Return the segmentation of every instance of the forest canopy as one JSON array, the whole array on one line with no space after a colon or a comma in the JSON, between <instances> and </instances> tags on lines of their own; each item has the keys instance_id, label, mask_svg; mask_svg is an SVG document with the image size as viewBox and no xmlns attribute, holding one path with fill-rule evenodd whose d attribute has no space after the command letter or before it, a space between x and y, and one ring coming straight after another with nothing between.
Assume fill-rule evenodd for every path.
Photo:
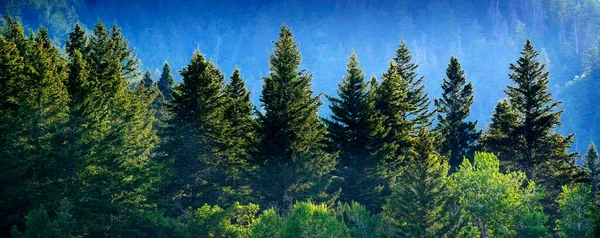
<instances>
[{"instance_id":1,"label":"forest canopy","mask_svg":"<svg viewBox=\"0 0 600 238\"><path fill-rule=\"evenodd\" d=\"M570 108L582 108L581 120L595 121L598 88L586 84L600 72L598 46L588 34L599 36L592 19L583 18L596 14L591 1L572 3L552 1L527 6L558 14L562 31L585 29L586 34L562 50L573 50L574 57L580 57L585 76L563 88L586 86L586 102L575 102L563 93L558 98L550 82L555 68L549 64L546 48L538 48L538 38L546 32L544 18L532 14L515 34L496 32L496 37L510 36L520 53L503 63L507 85L495 89L503 97L490 107L487 124L474 119L472 109L479 98L478 83L463 65L464 53L448 57L438 71L445 72L436 90L429 90L429 62L423 70L420 49L400 39L385 61L368 63L381 65L385 70L380 77L366 75L361 53L347 48L345 72L339 74L334 93L323 94L315 89L320 82L304 61L295 28L284 23L275 34L261 75L262 90L249 90L246 69L240 65L227 75L213 58L196 49L183 67L174 67L163 58L159 74L142 64L135 49L117 23L106 25L99 19L91 31L80 23L69 25L63 42L44 26L29 31L18 17L5 16L0 29L0 237L549 237L600 237L600 159L593 141L579 154L573 146L578 134L566 134L562 128L581 122L565 116ZM577 9L587 3L588 11L573 19L565 9ZM592 122L584 133L585 139L597 138ZM532 37L516 34L527 29L537 33ZM327 108L327 117L319 109ZM55 33L57 25L49 24Z\"/></svg>"}]
</instances>

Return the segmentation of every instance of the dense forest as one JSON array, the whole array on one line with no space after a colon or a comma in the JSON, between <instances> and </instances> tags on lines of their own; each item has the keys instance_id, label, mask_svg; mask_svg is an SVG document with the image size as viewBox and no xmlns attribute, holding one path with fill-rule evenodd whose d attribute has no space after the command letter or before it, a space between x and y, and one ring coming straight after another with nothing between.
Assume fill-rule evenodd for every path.
<instances>
[{"instance_id":1,"label":"dense forest","mask_svg":"<svg viewBox=\"0 0 600 238\"><path fill-rule=\"evenodd\" d=\"M243 63L226 77L214 59L197 50L191 52L185 65L175 68L165 61L158 74L141 64L136 51L117 24L105 25L99 19L91 31L81 24L69 25L65 41L52 34L60 29L55 23L29 31L19 19L7 14L0 28L0 237L596 237L600 236L600 159L592 138L596 138L600 96L596 80L600 72L600 24L591 14L600 15L600 3L591 0L535 2L520 14L531 14L520 26L537 33L520 35L499 31L497 42L509 39L520 54L499 64L505 58L467 60L476 67L502 67L507 85L493 80L471 80L471 75L461 63L466 54L456 54L443 60L434 52L457 45L453 39L429 51L438 63L423 62L423 50L399 39L385 61L368 62L386 68L380 77L366 75L358 50L345 49L345 72L338 75L334 93L321 94L317 89L316 75L306 68L293 28L280 24L278 34L272 34L267 68L262 69L262 90L249 90ZM584 73L557 90L550 82L555 69L560 77L574 70L552 65L548 51L536 45L544 33L564 30L562 54L570 50ZM502 96L489 110L485 124L473 118L472 108L480 97L477 83L487 83ZM552 5L552 14L579 7L586 13L562 12L559 30L546 28L545 18L537 9ZM579 134L563 133L573 123L589 142L581 154L572 147ZM429 72L445 72L435 91L423 73ZM460 47L489 47L498 43L457 42ZM507 28L500 15L498 30ZM564 116L573 107L577 113Z\"/></svg>"}]
</instances>

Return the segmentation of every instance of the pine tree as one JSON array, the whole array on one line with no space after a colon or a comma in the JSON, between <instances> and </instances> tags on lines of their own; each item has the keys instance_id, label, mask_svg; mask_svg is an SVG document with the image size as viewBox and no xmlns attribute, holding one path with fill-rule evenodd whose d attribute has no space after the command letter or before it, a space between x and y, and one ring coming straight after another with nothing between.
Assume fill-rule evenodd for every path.
<instances>
[{"instance_id":1,"label":"pine tree","mask_svg":"<svg viewBox=\"0 0 600 238\"><path fill-rule=\"evenodd\" d=\"M115 45L128 45L121 37L118 44L111 38L108 30L99 21L89 41L89 54L86 58L87 79L83 87L85 94L77 108L82 108L80 115L74 114L72 119L81 120L74 125L82 125L73 136L77 146L72 157L78 158L76 169L77 175L75 189L73 196L73 213L77 220L76 230L93 236L121 234L125 235L142 231L131 224L137 220L135 216L144 206L151 206L147 199L156 178L151 169L148 157L158 138L152 130L153 117L145 103L136 96L135 92L130 91L126 79L126 73L121 67L136 59L122 57L122 52L132 52L128 48L115 49ZM120 31L116 27L112 30Z\"/></svg>"},{"instance_id":2,"label":"pine tree","mask_svg":"<svg viewBox=\"0 0 600 238\"><path fill-rule=\"evenodd\" d=\"M141 85L146 88L150 88L154 86L155 83L149 70L147 70L144 75L141 81L140 82Z\"/></svg>"},{"instance_id":3,"label":"pine tree","mask_svg":"<svg viewBox=\"0 0 600 238\"><path fill-rule=\"evenodd\" d=\"M223 95L227 103L224 110L224 119L229 123L228 142L227 149L229 153L224 173L229 174L224 189L228 189L234 199L238 201L247 199L249 192L249 174L253 169L249 162L252 154L255 152L257 140L256 133L257 125L256 121L252 116L254 111L254 107L250 101L250 92L248 92L243 78L241 76L240 71L237 67L230 78L230 81L224 86Z\"/></svg>"},{"instance_id":4,"label":"pine tree","mask_svg":"<svg viewBox=\"0 0 600 238\"><path fill-rule=\"evenodd\" d=\"M334 169L336 157L324 151L326 129L318 116L318 108L321 104L319 97L313 97L311 87L312 76L304 71L298 71L301 61L301 55L298 49L298 45L293 41L290 29L283 25L278 40L275 44L275 49L269 60L271 73L264 78L263 90L260 99L265 113L259 115L260 126L258 133L260 142L258 147L257 162L260 166L259 171L259 180L256 187L263 201L272 204L281 211L287 210L295 201L307 198L315 198L329 178L328 174Z\"/></svg>"},{"instance_id":5,"label":"pine tree","mask_svg":"<svg viewBox=\"0 0 600 238\"><path fill-rule=\"evenodd\" d=\"M26 52L19 47L20 42L15 40L15 38L21 39L25 38L23 34L23 29L20 24L12 24L13 19L7 16L6 24L0 37L0 180L4 182L0 188L0 215L2 219L0 222L0 234L8 234L11 226L16 225L22 228L24 225L25 216L29 207L29 201L26 194L27 184L23 182L27 180L29 176L29 167L26 160L19 159L19 153L12 149L14 141L13 134L16 117L20 104L19 102L24 91L24 82L26 82L24 71L26 59L25 58ZM17 32L21 35L13 33L8 34L12 32Z\"/></svg>"},{"instance_id":6,"label":"pine tree","mask_svg":"<svg viewBox=\"0 0 600 238\"><path fill-rule=\"evenodd\" d=\"M172 99L171 92L174 86L175 82L172 74L171 73L171 69L168 63L168 62L165 61L162 72L161 76L158 82L158 87L159 89L162 93L165 99L168 101Z\"/></svg>"},{"instance_id":7,"label":"pine tree","mask_svg":"<svg viewBox=\"0 0 600 238\"><path fill-rule=\"evenodd\" d=\"M498 153L500 159L507 168L517 169L525 172L527 176L547 186L553 184L553 190L559 191L561 185L568 181L573 169L572 163L575 158L576 154L567 152L574 135L562 136L554 130L561 124L559 118L563 111L555 111L561 102L553 102L547 86L549 73L545 71L545 66L535 59L538 54L534 49L530 41L526 42L517 64L511 64L510 69L514 71L509 76L517 86L509 86L505 92L508 96L508 100L501 102L496 109L484 139L485 144L489 151Z\"/></svg>"},{"instance_id":8,"label":"pine tree","mask_svg":"<svg viewBox=\"0 0 600 238\"><path fill-rule=\"evenodd\" d=\"M434 145L435 137L422 128L411 150L404 168L392 187L392 192L383 208L384 220L384 234L389 237L440 237L449 232L452 225L449 219L449 209L445 209L449 204L450 193L447 181L449 166L447 162L434 152Z\"/></svg>"},{"instance_id":9,"label":"pine tree","mask_svg":"<svg viewBox=\"0 0 600 238\"><path fill-rule=\"evenodd\" d=\"M398 74L397 67L395 67L391 61L387 73L383 73L383 79L380 85L377 86L375 92L376 98L375 104L378 111L384 118L384 126L389 132L384 141L389 145L389 149L385 154L385 165L381 167L384 169L384 176L389 177L395 176L402 162L402 157L407 154L412 142L411 134L413 129L412 123L406 119L405 115L416 107L406 102L408 91L408 83Z\"/></svg>"},{"instance_id":10,"label":"pine tree","mask_svg":"<svg viewBox=\"0 0 600 238\"><path fill-rule=\"evenodd\" d=\"M440 133L442 141L439 150L442 155L449 154L449 162L452 171L455 171L462 162L464 157L472 158L474 152L475 152L478 140L481 136L481 132L476 129L477 121L473 122L467 122L466 120L470 113L470 107L474 101L473 87L470 81L467 85L465 74L457 58L451 57L450 63L446 71L446 77L441 86L444 91L441 99L436 99L435 102L437 109L438 124L436 130Z\"/></svg>"},{"instance_id":11,"label":"pine tree","mask_svg":"<svg viewBox=\"0 0 600 238\"><path fill-rule=\"evenodd\" d=\"M193 54L191 62L180 72L184 81L176 87L172 94L174 98L166 105L172 116L166 121L167 125L162 134L162 142L161 149L164 157L163 161L173 166L172 182L167 189L171 189L170 194L180 207L198 207L204 203L216 203L220 197L219 190L215 180L220 179L216 174L216 169L223 158L224 146L223 138L230 137L225 133L226 127L223 117L223 110L224 100L221 94L221 90L223 86L223 76L220 70L211 62L207 61L201 53L197 51Z\"/></svg>"},{"instance_id":12,"label":"pine tree","mask_svg":"<svg viewBox=\"0 0 600 238\"><path fill-rule=\"evenodd\" d=\"M112 28L111 36L112 48L113 53L117 58L121 65L121 75L125 78L126 82L131 83L132 79L136 78L139 74L138 68L139 66L139 62L134 52L135 48L129 48L129 42L125 40L121 34L121 31L115 23Z\"/></svg>"},{"instance_id":13,"label":"pine tree","mask_svg":"<svg viewBox=\"0 0 600 238\"><path fill-rule=\"evenodd\" d=\"M588 180L590 185L592 195L594 201L598 203L597 195L600 188L600 163L599 159L598 152L593 142L592 142L583 158L583 166L587 173L586 180Z\"/></svg>"},{"instance_id":14,"label":"pine tree","mask_svg":"<svg viewBox=\"0 0 600 238\"><path fill-rule=\"evenodd\" d=\"M370 209L375 212L381 205L375 201L379 199L377 188L382 185L383 181L376 179L375 170L379 162L378 153L384 146L382 142L387 133L383 126L383 120L377 113L373 99L369 95L369 85L364 79L363 71L359 66L358 58L353 51L347 66L347 74L339 85L338 98L328 97L331 102L330 108L333 114L330 119L325 119L329 137L333 144L334 151L339 151L337 172L341 179L341 185L342 191L340 199L344 202L355 201L364 204L368 204Z\"/></svg>"},{"instance_id":15,"label":"pine tree","mask_svg":"<svg viewBox=\"0 0 600 238\"><path fill-rule=\"evenodd\" d=\"M1 94L3 105L1 110L0 131L2 135L0 149L2 166L0 170L0 177L3 181L0 212L3 218L1 228L3 233L8 233L8 228L13 225L23 226L25 212L32 206L46 205L55 209L60 195L65 192L63 182L70 171L61 165L67 161L63 148L65 140L64 127L67 120L68 110L67 102L68 97L64 83L66 75L64 64L57 49L48 38L48 32L43 28L28 38L24 37L22 28L17 21L4 30L11 33L0 38L2 46L0 64L3 70L0 77L2 84Z\"/></svg>"},{"instance_id":16,"label":"pine tree","mask_svg":"<svg viewBox=\"0 0 600 238\"><path fill-rule=\"evenodd\" d=\"M407 82L408 86L407 94L405 102L413 106L411 110L403 116L403 119L409 121L417 128L423 127L428 129L432 124L432 118L434 111L429 111L430 102L423 83L424 77L418 75L415 71L419 68L417 64L411 62L412 57L406 43L402 41L393 59L393 61L398 73L403 80ZM416 129L414 133L418 132Z\"/></svg>"},{"instance_id":17,"label":"pine tree","mask_svg":"<svg viewBox=\"0 0 600 238\"><path fill-rule=\"evenodd\" d=\"M224 119L229 122L232 130L232 137L233 141L231 150L236 152L235 158L236 157L243 159L249 159L250 154L252 153L253 145L256 141L255 137L256 124L252 115L254 111L254 107L250 101L250 92L247 91L243 78L241 77L240 70L236 68L230 78L230 81L225 85L224 92L224 96L228 103L224 111Z\"/></svg>"},{"instance_id":18,"label":"pine tree","mask_svg":"<svg viewBox=\"0 0 600 238\"><path fill-rule=\"evenodd\" d=\"M65 49L69 58L70 58L74 57L75 53L75 51L78 51L84 55L88 54L86 50L87 46L87 37L85 32L81 26L80 24L76 24L73 31L70 33L68 39L66 43Z\"/></svg>"}]
</instances>

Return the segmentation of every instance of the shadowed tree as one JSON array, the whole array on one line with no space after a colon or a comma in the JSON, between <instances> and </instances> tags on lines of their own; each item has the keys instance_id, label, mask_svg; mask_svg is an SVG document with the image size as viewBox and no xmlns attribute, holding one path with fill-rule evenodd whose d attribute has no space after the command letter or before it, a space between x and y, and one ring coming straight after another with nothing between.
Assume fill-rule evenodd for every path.
<instances>
[{"instance_id":1,"label":"shadowed tree","mask_svg":"<svg viewBox=\"0 0 600 238\"><path fill-rule=\"evenodd\" d=\"M457 58L451 57L450 62L446 71L446 77L440 87L443 89L442 98L434 100L437 108L438 125L436 129L440 134L442 141L439 150L442 155L449 154L449 163L451 167L451 171L455 171L462 162L464 157L472 158L473 154L476 149L477 144L482 132L476 129L477 121L473 122L465 121L470 113L470 108L474 99L472 82L467 83L464 71L461 66Z\"/></svg>"},{"instance_id":2,"label":"shadowed tree","mask_svg":"<svg viewBox=\"0 0 600 238\"><path fill-rule=\"evenodd\" d=\"M258 133L260 141L256 158L256 162L260 167L256 188L264 202L275 207L282 212L287 210L296 201L308 198L318 199L330 178L330 172L334 169L336 156L325 152L326 130L318 115L318 109L321 104L319 97L314 97L311 88L312 75L303 70L299 71L301 56L297 44L293 41L291 30L284 25L279 34L279 39L275 43L275 50L269 57L270 71L269 75L263 78L264 82L260 100L264 111L259 117L260 126Z\"/></svg>"}]
</instances>

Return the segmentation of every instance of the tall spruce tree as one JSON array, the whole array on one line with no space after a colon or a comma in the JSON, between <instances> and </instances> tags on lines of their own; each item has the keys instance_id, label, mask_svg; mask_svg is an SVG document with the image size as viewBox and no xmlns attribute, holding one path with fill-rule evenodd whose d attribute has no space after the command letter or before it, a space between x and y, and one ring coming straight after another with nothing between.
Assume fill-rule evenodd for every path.
<instances>
[{"instance_id":1,"label":"tall spruce tree","mask_svg":"<svg viewBox=\"0 0 600 238\"><path fill-rule=\"evenodd\" d=\"M248 92L243 78L241 76L240 71L237 67L230 78L230 81L225 86L223 92L227 105L224 111L224 119L230 123L232 137L231 150L235 153L234 157L245 160L249 159L256 142L256 136L255 134L257 126L256 122L252 116L254 111L254 107L250 101L250 92Z\"/></svg>"},{"instance_id":2,"label":"tall spruce tree","mask_svg":"<svg viewBox=\"0 0 600 238\"><path fill-rule=\"evenodd\" d=\"M165 61L162 71L161 76L158 82L158 87L159 89L162 93L165 99L168 101L172 99L171 92L173 88L175 83L169 64Z\"/></svg>"},{"instance_id":3,"label":"tall spruce tree","mask_svg":"<svg viewBox=\"0 0 600 238\"><path fill-rule=\"evenodd\" d=\"M86 53L87 43L87 37L85 32L81 26L80 24L76 24L73 31L69 34L68 39L66 42L65 49L69 58L70 58L74 57L75 53L75 51L79 51L81 53L85 55L87 52Z\"/></svg>"},{"instance_id":4,"label":"tall spruce tree","mask_svg":"<svg viewBox=\"0 0 600 238\"><path fill-rule=\"evenodd\" d=\"M334 151L339 151L337 173L341 180L340 184L342 189L340 199L344 202L350 202L354 201L368 205L371 211L376 211L380 209L381 203L376 201L380 199L378 188L385 183L376 177L376 168L380 161L378 155L384 146L383 140L388 133L383 126L383 118L377 113L374 100L369 95L369 85L364 79L364 74L360 66L356 55L353 51L347 65L347 74L339 85L338 98L328 97L331 102L330 108L332 112L331 119L325 119L329 137L332 142Z\"/></svg>"},{"instance_id":5,"label":"tall spruce tree","mask_svg":"<svg viewBox=\"0 0 600 238\"><path fill-rule=\"evenodd\" d=\"M224 99L227 103L224 110L224 120L228 121L229 127L228 138L227 143L228 157L226 161L227 166L223 167L224 173L228 175L223 184L223 190L229 191L231 199L238 201L247 201L250 193L250 174L254 169L249 162L256 149L257 141L256 131L258 126L256 121L253 117L254 107L250 100L250 93L246 88L244 80L241 76L240 70L236 68L230 78L223 91Z\"/></svg>"},{"instance_id":6,"label":"tall spruce tree","mask_svg":"<svg viewBox=\"0 0 600 238\"><path fill-rule=\"evenodd\" d=\"M477 121L471 122L467 122L466 120L470 113L470 108L474 100L473 89L471 82L467 83L464 71L461 66L457 58L451 57L450 62L446 71L446 77L440 87L443 89L442 98L434 100L437 110L438 125L436 129L440 134L442 141L439 149L440 153L444 155L449 154L449 163L451 167L451 171L455 171L462 162L465 157L472 158L477 146L477 142L481 136L481 131L476 129Z\"/></svg>"},{"instance_id":7,"label":"tall spruce tree","mask_svg":"<svg viewBox=\"0 0 600 238\"><path fill-rule=\"evenodd\" d=\"M415 106L406 102L409 89L408 82L403 79L398 73L397 68L391 61L387 72L383 74L382 80L381 84L376 87L375 96L375 105L380 115L384 117L384 127L389 131L384 141L389 145L389 149L385 154L385 165L381 167L384 169L383 176L390 177L396 176L401 164L403 156L407 154L412 142L411 134L413 130L413 124L404 117L412 110L414 110Z\"/></svg>"},{"instance_id":8,"label":"tall spruce tree","mask_svg":"<svg viewBox=\"0 0 600 238\"><path fill-rule=\"evenodd\" d=\"M600 189L600 164L598 152L596 148L594 143L592 142L583 158L583 166L587 173L586 179L590 185L592 195L595 202L598 202L597 194Z\"/></svg>"},{"instance_id":9,"label":"tall spruce tree","mask_svg":"<svg viewBox=\"0 0 600 238\"><path fill-rule=\"evenodd\" d=\"M292 34L289 28L283 26L279 35L279 40L275 42L275 49L269 60L270 66L270 74L264 78L263 90L260 99L265 113L259 115L260 127L258 131L259 139L259 144L256 162L260 165L258 180L256 186L262 200L274 206L280 211L286 211L296 201L308 198L316 199L328 181L330 172L334 169L336 156L325 152L325 140L326 129L318 115L318 108L321 104L319 97L314 97L311 88L312 75L303 70L298 71L301 61L301 55L298 49L298 45L293 41Z\"/></svg>"},{"instance_id":10,"label":"tall spruce tree","mask_svg":"<svg viewBox=\"0 0 600 238\"><path fill-rule=\"evenodd\" d=\"M529 39L521 52L521 56L516 64L511 64L510 69L514 71L509 76L516 86L509 86L505 92L509 99L501 102L496 109L484 139L487 149L498 154L499 158L504 164L506 168L524 171L526 176L547 186L553 185L551 189L557 193L560 192L560 186L567 182L573 174L573 163L577 154L567 152L574 135L564 136L555 131L560 124L560 115L564 112L555 110L561 103L552 101L551 94L547 92L548 88L548 78L549 74L546 70L546 66L535 59L538 55Z\"/></svg>"},{"instance_id":11,"label":"tall spruce tree","mask_svg":"<svg viewBox=\"0 0 600 238\"><path fill-rule=\"evenodd\" d=\"M435 153L434 142L436 138L422 127L407 159L406 165L402 170L401 174L392 186L392 192L383 208L384 223L383 228L384 235L388 237L441 237L448 233L454 226L453 222L458 222L458 219L449 219L450 211L447 207L451 198L447 175L449 170L449 165L443 158Z\"/></svg>"},{"instance_id":12,"label":"tall spruce tree","mask_svg":"<svg viewBox=\"0 0 600 238\"><path fill-rule=\"evenodd\" d=\"M58 208L58 202L65 191L65 180L73 172L62 165L69 159L63 149L66 139L64 128L68 118L68 94L63 83L66 77L65 62L61 57L58 50L49 39L47 30L42 28L36 34L32 33L28 39L24 37L22 28L16 20L4 30L11 33L0 36L2 47L0 65L3 71L0 77L2 85L1 93L3 105L1 110L0 129L1 135L0 156L2 164L0 168L0 178L4 181L0 191L2 193L0 211L3 218L0 227L2 234L8 234L8 230L13 224L20 228L24 227L24 215L28 208L44 205L53 208Z\"/></svg>"},{"instance_id":13,"label":"tall spruce tree","mask_svg":"<svg viewBox=\"0 0 600 238\"><path fill-rule=\"evenodd\" d=\"M0 180L4 182L0 187L0 215L3 219L0 222L0 234L9 234L11 227L16 224L19 228L23 228L26 214L29 207L29 200L27 194L27 185L26 181L30 178L30 167L28 161L23 159L22 152L15 148L15 124L17 115L23 95L25 91L25 83L29 81L25 75L26 63L29 59L26 56L30 50L31 40L25 37L23 27L13 18L7 15L0 37L0 163Z\"/></svg>"},{"instance_id":14,"label":"tall spruce tree","mask_svg":"<svg viewBox=\"0 0 600 238\"><path fill-rule=\"evenodd\" d=\"M411 62L412 56L405 42L403 40L396 51L393 61L398 73L403 80L407 82L408 86L407 94L405 102L413 106L411 110L403 115L404 119L409 121L417 128L422 128L420 127L429 128L432 124L432 117L435 112L429 110L430 103L428 95L425 91L425 86L422 84L425 77L417 75L416 71L419 65ZM416 128L413 132L416 134L418 131Z\"/></svg>"},{"instance_id":15,"label":"tall spruce tree","mask_svg":"<svg viewBox=\"0 0 600 238\"><path fill-rule=\"evenodd\" d=\"M168 164L172 164L171 182L166 188L179 207L184 208L192 207L196 208L205 203L217 203L219 199L219 189L216 185L215 179L222 179L217 176L217 168L223 157L224 147L223 138L227 138L225 122L223 116L224 99L220 93L224 83L224 78L221 72L213 63L206 60L200 52L196 51L193 55L191 62L180 72L184 81L176 87L172 94L173 98L167 105L171 117L166 121L167 125L162 134L162 141L161 150L164 157L163 161Z\"/></svg>"},{"instance_id":16,"label":"tall spruce tree","mask_svg":"<svg viewBox=\"0 0 600 238\"><path fill-rule=\"evenodd\" d=\"M152 206L146 201L155 178L149 165L148 158L157 138L152 129L153 118L146 105L129 89L125 73L121 68L130 60L137 61L132 58L122 58L123 52L132 52L127 48L115 48L115 45L128 45L121 37L118 44L110 37L110 33L100 21L94 29L94 33L90 38L86 60L88 75L84 88L86 92L78 107L84 109L79 118L81 125L75 136L77 148L74 154L78 160L76 167L77 182L73 194L73 213L77 221L76 232L93 236L107 235L112 236L117 234L128 235L142 231L132 224L143 207Z\"/></svg>"},{"instance_id":17,"label":"tall spruce tree","mask_svg":"<svg viewBox=\"0 0 600 238\"><path fill-rule=\"evenodd\" d=\"M142 84L140 85L146 88L151 88L155 83L154 78L153 80L152 75L149 70L146 70L146 71L141 81L138 83Z\"/></svg>"}]
</instances>

